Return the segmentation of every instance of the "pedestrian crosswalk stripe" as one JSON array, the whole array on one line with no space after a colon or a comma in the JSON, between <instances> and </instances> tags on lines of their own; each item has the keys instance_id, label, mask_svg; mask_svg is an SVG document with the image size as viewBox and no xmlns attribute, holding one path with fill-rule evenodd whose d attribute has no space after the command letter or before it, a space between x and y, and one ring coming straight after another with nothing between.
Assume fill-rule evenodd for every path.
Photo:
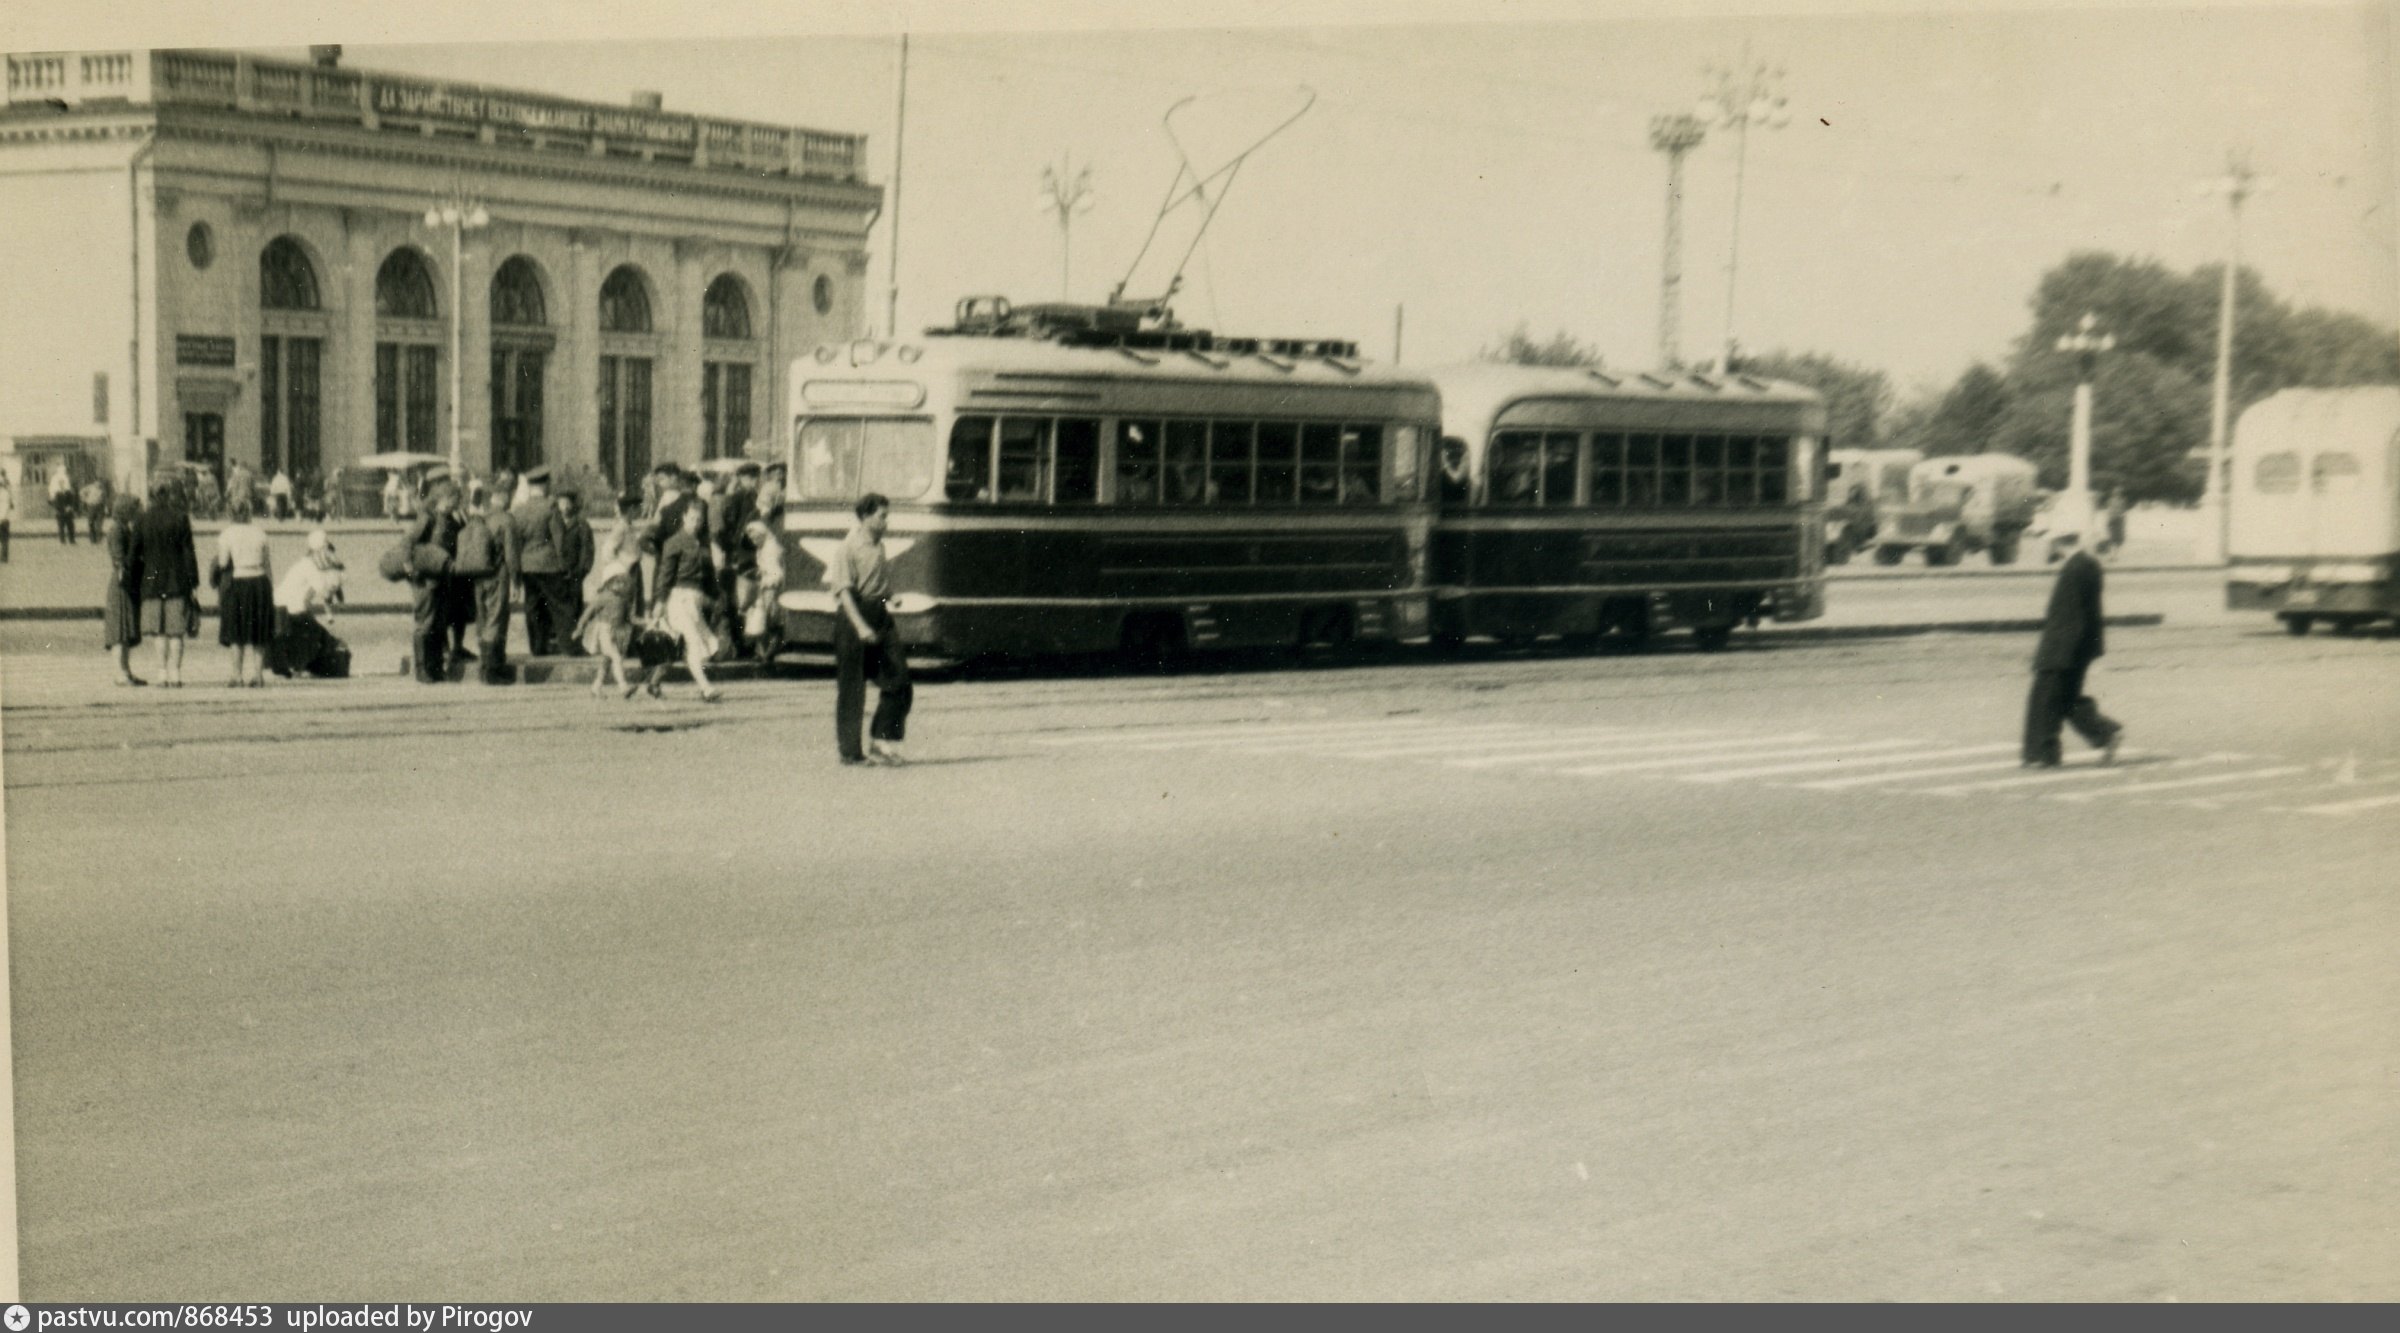
<instances>
[{"instance_id":1,"label":"pedestrian crosswalk stripe","mask_svg":"<svg viewBox=\"0 0 2400 1333\"><path fill-rule=\"evenodd\" d=\"M2308 765L2291 765L2200 776L2161 782L2148 782L2119 786L2102 790L2062 795L2056 799L2084 801L2135 794L2286 776L2308 771Z\"/></svg>"},{"instance_id":2,"label":"pedestrian crosswalk stripe","mask_svg":"<svg viewBox=\"0 0 2400 1333\"><path fill-rule=\"evenodd\" d=\"M1632 779L1710 785L1750 782L1795 791L1970 795L2091 805L2106 801L2215 810L2229 806L2340 817L2400 806L2400 766L2382 761L2304 764L2272 756L2218 752L2183 756L2127 749L2115 764L2102 764L2097 753L2076 753L2060 768L2025 771L2008 740L1964 743L1961 737L1855 738L1808 729L1741 734L1726 726L1565 725L1479 720L1474 714L1451 720L1413 715L1344 720L1182 725L1041 738L1046 744L1273 759L1289 755L1362 764L1434 765L1494 775Z\"/></svg>"},{"instance_id":3,"label":"pedestrian crosswalk stripe","mask_svg":"<svg viewBox=\"0 0 2400 1333\"><path fill-rule=\"evenodd\" d=\"M1559 770L1566 775L1584 777L1611 775L1621 773L1696 766L1722 762L1726 756L1718 753L1575 767ZM1814 746L1765 752L1756 757L1767 758L1797 758L1802 756L1886 750L1905 747L1915 743L1903 739L1865 742L1852 742L1827 746Z\"/></svg>"},{"instance_id":4,"label":"pedestrian crosswalk stripe","mask_svg":"<svg viewBox=\"0 0 2400 1333\"><path fill-rule=\"evenodd\" d=\"M1679 775L1679 781L1697 783L1718 783L1805 772L1815 772L1861 765L1880 765L1959 757L1975 754L1987 754L2015 749L2015 745L2001 743L1936 750L1919 750L1897 753L1855 755L1793 763L1781 763L1696 774Z\"/></svg>"},{"instance_id":5,"label":"pedestrian crosswalk stripe","mask_svg":"<svg viewBox=\"0 0 2400 1333\"><path fill-rule=\"evenodd\" d=\"M1574 744L1560 747L1556 735L1545 738L1544 748L1513 754L1483 754L1447 760L1449 766L1470 769L1484 769L1514 765L1570 762L1581 759L1733 749L1765 743L1814 741L1822 738L1815 732L1797 732L1763 737L1725 738L1721 730L1651 732L1636 735L1637 745L1619 742Z\"/></svg>"}]
</instances>

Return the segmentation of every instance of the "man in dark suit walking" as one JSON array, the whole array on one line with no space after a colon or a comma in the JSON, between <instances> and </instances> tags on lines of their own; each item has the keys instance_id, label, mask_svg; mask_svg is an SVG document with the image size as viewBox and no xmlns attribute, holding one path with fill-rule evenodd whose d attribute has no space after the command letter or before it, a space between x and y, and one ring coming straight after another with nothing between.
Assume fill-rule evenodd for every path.
<instances>
[{"instance_id":1,"label":"man in dark suit walking","mask_svg":"<svg viewBox=\"0 0 2400 1333\"><path fill-rule=\"evenodd\" d=\"M2060 736L2062 724L2071 724L2080 736L2103 751L2102 763L2112 763L2125 729L2099 712L2096 702L2082 692L2088 666L2103 654L2103 570L2098 560L2077 541L2054 583L2033 665L2033 681L2027 705L2021 762L2028 766L2057 767L2062 761Z\"/></svg>"}]
</instances>

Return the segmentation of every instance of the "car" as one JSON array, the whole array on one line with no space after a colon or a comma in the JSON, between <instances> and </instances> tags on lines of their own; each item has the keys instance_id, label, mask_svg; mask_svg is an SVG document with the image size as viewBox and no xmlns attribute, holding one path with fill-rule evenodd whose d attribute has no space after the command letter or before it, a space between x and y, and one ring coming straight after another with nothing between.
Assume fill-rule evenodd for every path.
<instances>
[{"instance_id":1,"label":"car","mask_svg":"<svg viewBox=\"0 0 2400 1333\"><path fill-rule=\"evenodd\" d=\"M343 464L340 469L340 494L334 498L335 518L384 518L383 492L389 476L399 474L409 509L431 481L450 474L449 460L441 455L407 452L387 452L367 455Z\"/></svg>"}]
</instances>

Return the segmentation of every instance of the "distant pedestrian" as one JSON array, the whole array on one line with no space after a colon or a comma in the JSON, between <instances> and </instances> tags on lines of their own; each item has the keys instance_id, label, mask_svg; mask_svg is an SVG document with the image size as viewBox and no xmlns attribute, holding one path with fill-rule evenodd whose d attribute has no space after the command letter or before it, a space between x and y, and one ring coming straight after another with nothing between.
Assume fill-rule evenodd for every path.
<instances>
[{"instance_id":1,"label":"distant pedestrian","mask_svg":"<svg viewBox=\"0 0 2400 1333\"><path fill-rule=\"evenodd\" d=\"M482 504L466 516L461 528L455 572L471 584L479 679L486 685L508 684L513 678L505 658L512 583L517 576L519 561L516 532L510 520L506 498L513 488L513 479L502 473L483 497Z\"/></svg>"},{"instance_id":2,"label":"distant pedestrian","mask_svg":"<svg viewBox=\"0 0 2400 1333\"><path fill-rule=\"evenodd\" d=\"M331 631L334 609L343 599L342 562L323 527L309 531L305 554L289 566L275 588L275 631L266 662L269 669L287 679L298 673L323 678L347 678L352 658L348 649Z\"/></svg>"},{"instance_id":3,"label":"distant pedestrian","mask_svg":"<svg viewBox=\"0 0 2400 1333\"><path fill-rule=\"evenodd\" d=\"M841 762L852 765L873 761L898 766L913 694L906 654L889 609L890 583L883 541L891 509L886 497L869 491L854 506L857 523L835 551L824 576L838 603L833 638L837 661L836 733ZM861 747L866 677L872 675L879 691L871 730L872 752Z\"/></svg>"},{"instance_id":4,"label":"distant pedestrian","mask_svg":"<svg viewBox=\"0 0 2400 1333\"><path fill-rule=\"evenodd\" d=\"M410 551L408 580L411 590L413 621L412 653L415 679L421 684L445 683L445 656L452 635L450 618L456 602L450 586L457 581L451 570L457 553L460 522L456 511L459 500L456 484L445 478L428 489L421 514L409 526L406 542Z\"/></svg>"},{"instance_id":5,"label":"distant pedestrian","mask_svg":"<svg viewBox=\"0 0 2400 1333\"><path fill-rule=\"evenodd\" d=\"M2095 701L2083 692L2088 668L2104 651L2103 570L2099 560L2078 545L2080 534L2070 531L2060 538L2072 548L2055 581L2033 665L2033 681L2027 705L2021 761L2027 766L2056 767L2062 763L2060 736L2062 724L2070 724L2085 741L2103 751L2101 763L2114 763L2125 728L2101 714Z\"/></svg>"},{"instance_id":6,"label":"distant pedestrian","mask_svg":"<svg viewBox=\"0 0 2400 1333\"><path fill-rule=\"evenodd\" d=\"M48 494L58 537L62 545L73 545L76 540L76 522L78 507L75 491L67 474L66 464L62 458L52 471Z\"/></svg>"},{"instance_id":7,"label":"distant pedestrian","mask_svg":"<svg viewBox=\"0 0 2400 1333\"><path fill-rule=\"evenodd\" d=\"M2107 541L2106 553L2112 560L2120 556L2126 538L2128 505L2122 486L2112 489L2105 506Z\"/></svg>"},{"instance_id":8,"label":"distant pedestrian","mask_svg":"<svg viewBox=\"0 0 2400 1333\"><path fill-rule=\"evenodd\" d=\"M771 663L781 647L781 618L778 602L783 590L785 568L781 542L769 520L763 516L752 519L741 538L748 545L755 573L746 580L747 600L743 607L743 626L751 651L761 665Z\"/></svg>"},{"instance_id":9,"label":"distant pedestrian","mask_svg":"<svg viewBox=\"0 0 2400 1333\"><path fill-rule=\"evenodd\" d=\"M660 548L652 588L652 625L663 628L681 643L686 664L703 702L716 703L722 696L707 677L706 664L719 647L708 626L705 599L711 567L704 543L706 512L703 505L691 504L680 506L681 530L668 538ZM658 697L664 666L654 668L646 685L653 698Z\"/></svg>"},{"instance_id":10,"label":"distant pedestrian","mask_svg":"<svg viewBox=\"0 0 2400 1333\"><path fill-rule=\"evenodd\" d=\"M596 540L590 523L583 514L580 494L573 490L563 490L551 499L558 528L555 538L564 568L560 583L564 624L580 623L585 603L585 585L593 570L596 557ZM571 635L559 650L578 655L583 651L579 635Z\"/></svg>"},{"instance_id":11,"label":"distant pedestrian","mask_svg":"<svg viewBox=\"0 0 2400 1333\"><path fill-rule=\"evenodd\" d=\"M255 476L246 463L236 460L224 476L223 502L229 514L231 504L237 497L251 504L254 509L258 501Z\"/></svg>"},{"instance_id":12,"label":"distant pedestrian","mask_svg":"<svg viewBox=\"0 0 2400 1333\"><path fill-rule=\"evenodd\" d=\"M563 651L568 629L574 622L569 610L571 603L561 520L548 492L550 474L547 468L530 469L520 484L521 497L511 504L507 519L514 532L524 596L524 622L528 655L545 656Z\"/></svg>"},{"instance_id":13,"label":"distant pedestrian","mask_svg":"<svg viewBox=\"0 0 2400 1333\"><path fill-rule=\"evenodd\" d=\"M115 670L114 683L119 686L138 687L147 683L132 673L129 654L141 641L139 614L141 572L136 551L135 527L141 507L132 495L118 497L104 521L101 537L109 562L108 580L104 590L104 646L110 651Z\"/></svg>"},{"instance_id":14,"label":"distant pedestrian","mask_svg":"<svg viewBox=\"0 0 2400 1333\"><path fill-rule=\"evenodd\" d=\"M109 490L105 482L96 478L84 484L79 493L79 507L86 523L86 535L88 540L96 544L101 541L103 524L108 515Z\"/></svg>"},{"instance_id":15,"label":"distant pedestrian","mask_svg":"<svg viewBox=\"0 0 2400 1333\"><path fill-rule=\"evenodd\" d=\"M0 563L6 563L8 559L15 504L14 491L4 472L0 472Z\"/></svg>"},{"instance_id":16,"label":"distant pedestrian","mask_svg":"<svg viewBox=\"0 0 2400 1333\"><path fill-rule=\"evenodd\" d=\"M631 644L633 580L638 576L638 566L622 557L613 560L602 570L596 591L581 613L572 632L585 651L602 659L591 688L594 698L600 697L612 674L616 685L629 700L641 686L631 678L625 656Z\"/></svg>"},{"instance_id":17,"label":"distant pedestrian","mask_svg":"<svg viewBox=\"0 0 2400 1333\"><path fill-rule=\"evenodd\" d=\"M266 650L274 638L274 603L267 535L256 519L250 499L237 496L228 506L228 523L219 533L213 571L219 588L218 619L220 645L233 649L232 674L227 683L232 688L262 687Z\"/></svg>"},{"instance_id":18,"label":"distant pedestrian","mask_svg":"<svg viewBox=\"0 0 2400 1333\"><path fill-rule=\"evenodd\" d=\"M160 686L181 689L184 640L196 631L198 622L197 591L199 576L195 540L179 489L172 477L162 475L153 482L151 500L135 522L132 558L139 567L140 633L160 640Z\"/></svg>"},{"instance_id":19,"label":"distant pedestrian","mask_svg":"<svg viewBox=\"0 0 2400 1333\"><path fill-rule=\"evenodd\" d=\"M757 571L754 550L745 532L757 512L761 470L757 464L746 462L738 466L728 489L711 504L710 537L716 560L715 589L716 617L727 651L739 656L746 648L749 640L744 614L756 591Z\"/></svg>"}]
</instances>

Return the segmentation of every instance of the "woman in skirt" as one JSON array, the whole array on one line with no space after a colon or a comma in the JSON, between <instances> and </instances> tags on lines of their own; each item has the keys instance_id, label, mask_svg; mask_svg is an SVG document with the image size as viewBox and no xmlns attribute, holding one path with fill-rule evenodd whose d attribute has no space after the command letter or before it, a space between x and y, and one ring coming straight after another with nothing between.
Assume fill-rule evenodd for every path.
<instances>
[{"instance_id":1,"label":"woman in skirt","mask_svg":"<svg viewBox=\"0 0 2400 1333\"><path fill-rule=\"evenodd\" d=\"M153 483L151 500L135 525L134 558L139 568L140 633L160 642L160 686L181 689L184 640L196 631L198 571L195 542L181 488L172 477L162 477Z\"/></svg>"},{"instance_id":2,"label":"woman in skirt","mask_svg":"<svg viewBox=\"0 0 2400 1333\"><path fill-rule=\"evenodd\" d=\"M653 590L653 619L682 643L686 664L704 702L716 703L722 696L709 680L704 666L719 648L715 637L708 627L703 597L711 566L700 536L706 521L706 509L701 504L688 504L681 510L681 529L661 546ZM664 667L653 669L646 686L653 697L657 697Z\"/></svg>"},{"instance_id":3,"label":"woman in skirt","mask_svg":"<svg viewBox=\"0 0 2400 1333\"><path fill-rule=\"evenodd\" d=\"M625 658L632 639L631 597L639 569L630 559L616 559L602 569L597 588L581 614L574 633L587 654L600 658L601 664L591 687L594 699L600 698L611 672L626 698L630 699L640 686L631 677Z\"/></svg>"},{"instance_id":4,"label":"woman in skirt","mask_svg":"<svg viewBox=\"0 0 2400 1333\"><path fill-rule=\"evenodd\" d=\"M221 589L218 610L220 644L234 650L233 673L227 683L230 688L262 688L266 651L274 639L274 607L267 535L253 520L253 500L239 495L228 505L228 524L219 534L215 566Z\"/></svg>"},{"instance_id":5,"label":"woman in skirt","mask_svg":"<svg viewBox=\"0 0 2400 1333\"><path fill-rule=\"evenodd\" d=\"M115 499L102 526L101 538L108 556L109 572L104 595L104 646L111 652L116 685L138 687L147 683L130 671L130 652L142 641L137 608L141 585L141 570L136 554L135 522L139 514L139 503L132 495L120 495Z\"/></svg>"}]
</instances>

